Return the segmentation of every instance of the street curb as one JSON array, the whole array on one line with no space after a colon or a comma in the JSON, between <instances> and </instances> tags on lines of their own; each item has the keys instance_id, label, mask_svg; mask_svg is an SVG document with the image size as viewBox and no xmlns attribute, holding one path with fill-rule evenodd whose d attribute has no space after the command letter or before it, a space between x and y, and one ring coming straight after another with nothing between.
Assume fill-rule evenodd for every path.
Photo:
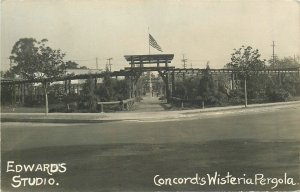
<instances>
[{"instance_id":1,"label":"street curb","mask_svg":"<svg viewBox=\"0 0 300 192\"><path fill-rule=\"evenodd\" d=\"M186 115L193 115L224 111L231 111L245 109L243 110L259 108L279 107L281 108L286 107L290 107L296 105L300 105L300 101L293 101L291 102L280 102L276 103L256 104L250 105L246 108L241 105L236 106L216 107L201 109L178 110L176 111L166 111L158 112L162 114L156 114L156 112L144 112L136 113L132 112L128 113L124 113L124 117L119 113L101 113L97 114L93 113L50 113L47 117L42 114L18 113L1 113L1 122L27 122L38 123L36 122L45 123L101 123L123 121L145 121L149 120L154 121L166 120L166 119L170 120L179 119ZM130 115L130 117L126 117L125 115Z\"/></svg>"},{"instance_id":2,"label":"street curb","mask_svg":"<svg viewBox=\"0 0 300 192\"><path fill-rule=\"evenodd\" d=\"M69 119L42 119L20 118L1 118L1 122L21 122L42 123L75 123L99 123L114 122L121 121L123 120L114 119L108 120L104 119L98 120L87 120Z\"/></svg>"},{"instance_id":3,"label":"street curb","mask_svg":"<svg viewBox=\"0 0 300 192\"><path fill-rule=\"evenodd\" d=\"M186 113L183 114L192 114L201 113L216 112L223 111L238 110L243 109L247 110L248 109L261 108L274 107L278 106L278 107L282 106L283 107L289 107L293 105L300 105L300 101L294 101L290 102L282 102L274 103L256 104L248 105L247 107L240 105L235 106L217 107L208 108L202 109L186 110ZM182 111L184 111L183 109Z\"/></svg>"}]
</instances>

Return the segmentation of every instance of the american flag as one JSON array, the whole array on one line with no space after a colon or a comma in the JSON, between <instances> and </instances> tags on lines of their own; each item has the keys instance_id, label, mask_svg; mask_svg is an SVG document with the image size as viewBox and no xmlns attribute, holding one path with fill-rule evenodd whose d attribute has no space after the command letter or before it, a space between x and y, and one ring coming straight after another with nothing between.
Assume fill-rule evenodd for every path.
<instances>
[{"instance_id":1,"label":"american flag","mask_svg":"<svg viewBox=\"0 0 300 192\"><path fill-rule=\"evenodd\" d=\"M161 47L160 47L156 41L152 36L153 35L149 34L149 43L151 46L159 51L163 52Z\"/></svg>"}]
</instances>

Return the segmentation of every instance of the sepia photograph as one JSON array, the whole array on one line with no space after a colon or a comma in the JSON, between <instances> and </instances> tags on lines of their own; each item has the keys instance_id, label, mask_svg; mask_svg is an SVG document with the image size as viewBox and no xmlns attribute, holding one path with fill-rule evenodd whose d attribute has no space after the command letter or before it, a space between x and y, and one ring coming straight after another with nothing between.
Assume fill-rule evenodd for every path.
<instances>
[{"instance_id":1,"label":"sepia photograph","mask_svg":"<svg viewBox=\"0 0 300 192\"><path fill-rule=\"evenodd\" d=\"M1 114L1 192L123 192L228 191L300 191L300 0L1 0L0 6L1 46L0 82L1 102L0 106Z\"/></svg>"}]
</instances>

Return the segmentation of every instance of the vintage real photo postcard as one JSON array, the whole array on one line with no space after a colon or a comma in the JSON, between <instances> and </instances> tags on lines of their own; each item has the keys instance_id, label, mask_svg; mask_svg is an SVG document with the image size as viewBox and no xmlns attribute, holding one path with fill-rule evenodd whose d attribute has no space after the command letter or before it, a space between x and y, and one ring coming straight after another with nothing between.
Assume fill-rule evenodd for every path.
<instances>
[{"instance_id":1,"label":"vintage real photo postcard","mask_svg":"<svg viewBox=\"0 0 300 192\"><path fill-rule=\"evenodd\" d=\"M1 192L40 192L177 191L300 191L300 1L293 0L81 0L1 0Z\"/></svg>"}]
</instances>

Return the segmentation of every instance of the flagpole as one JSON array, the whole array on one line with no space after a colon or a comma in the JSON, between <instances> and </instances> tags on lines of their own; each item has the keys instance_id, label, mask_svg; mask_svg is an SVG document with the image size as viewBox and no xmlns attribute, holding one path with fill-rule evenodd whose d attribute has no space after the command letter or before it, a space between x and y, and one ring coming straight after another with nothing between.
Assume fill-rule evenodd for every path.
<instances>
[{"instance_id":1,"label":"flagpole","mask_svg":"<svg viewBox=\"0 0 300 192\"><path fill-rule=\"evenodd\" d=\"M149 25L148 27L148 39L149 53L150 56L150 42L149 33L150 35L149 29Z\"/></svg>"},{"instance_id":2,"label":"flagpole","mask_svg":"<svg viewBox=\"0 0 300 192\"><path fill-rule=\"evenodd\" d=\"M150 94L153 98L153 95L152 90L153 92L152 87L151 76L151 72L149 72L149 88ZM149 50L149 59L150 57L150 38L149 25L148 28L148 36Z\"/></svg>"}]
</instances>

